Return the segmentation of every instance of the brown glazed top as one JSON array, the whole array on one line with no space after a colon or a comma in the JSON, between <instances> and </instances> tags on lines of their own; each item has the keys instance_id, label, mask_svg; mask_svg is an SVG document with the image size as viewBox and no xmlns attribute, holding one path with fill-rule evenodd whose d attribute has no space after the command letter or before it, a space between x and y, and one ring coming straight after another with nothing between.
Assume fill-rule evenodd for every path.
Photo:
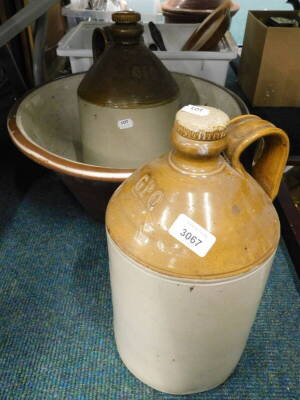
<instances>
[{"instance_id":1,"label":"brown glazed top","mask_svg":"<svg viewBox=\"0 0 300 400\"><path fill-rule=\"evenodd\" d=\"M113 240L125 254L152 270L174 277L197 279L214 279L237 275L257 267L271 256L277 247L280 234L279 221L271 200L276 196L288 154L289 144L285 133L268 122L254 116L240 116L229 122L228 117L221 111L208 107L198 107L198 115L182 109L177 114L172 135L173 150L135 171L115 192L109 203L106 215L107 230ZM244 148L260 138L264 138L265 147L257 157L253 172L256 180L245 171L239 161L239 157ZM207 235L214 238L214 242L204 254L200 255L191 250L198 243L207 241ZM184 244L170 233L176 224L177 236L183 240ZM199 229L204 229L205 235L197 237ZM189 222L185 224L188 219L196 224L196 232Z\"/></svg>"},{"instance_id":2,"label":"brown glazed top","mask_svg":"<svg viewBox=\"0 0 300 400\"><path fill-rule=\"evenodd\" d=\"M101 55L87 73L79 86L78 93L79 97L87 101L98 105L119 108L130 108L156 106L170 102L178 96L179 92L178 86L170 73L158 58L144 45L142 36L143 32L143 26L137 22L140 20L140 14L130 11L121 11L113 14L112 19L116 22L109 27L110 41Z\"/></svg>"}]
</instances>

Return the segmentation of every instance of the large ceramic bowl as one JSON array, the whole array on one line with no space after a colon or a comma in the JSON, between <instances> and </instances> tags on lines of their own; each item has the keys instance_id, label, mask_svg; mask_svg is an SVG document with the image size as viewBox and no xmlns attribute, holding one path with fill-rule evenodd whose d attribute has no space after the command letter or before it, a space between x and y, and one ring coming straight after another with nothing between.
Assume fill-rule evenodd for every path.
<instances>
[{"instance_id":1,"label":"large ceramic bowl","mask_svg":"<svg viewBox=\"0 0 300 400\"><path fill-rule=\"evenodd\" d=\"M63 78L46 84L30 92L11 110L8 121L8 126L11 138L15 144L23 153L36 162L58 173L64 182L89 214L95 218L99 219L103 218L105 207L112 193L121 182L131 175L133 170L129 168L125 169L109 168L104 165L98 166L89 165L81 162L81 154L80 129L77 100L77 89L84 74L79 74ZM210 105L224 110L231 118L248 112L247 107L236 95L224 88L211 82L184 74L174 73L173 75L179 85L181 96L180 101L181 105L194 104Z\"/></svg>"}]
</instances>

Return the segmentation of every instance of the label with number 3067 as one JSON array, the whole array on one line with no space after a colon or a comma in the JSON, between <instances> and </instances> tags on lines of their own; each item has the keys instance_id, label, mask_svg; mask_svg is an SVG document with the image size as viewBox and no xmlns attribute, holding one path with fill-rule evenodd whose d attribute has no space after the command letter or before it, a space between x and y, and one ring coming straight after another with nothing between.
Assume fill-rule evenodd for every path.
<instances>
[{"instance_id":1,"label":"label with number 3067","mask_svg":"<svg viewBox=\"0 0 300 400\"><path fill-rule=\"evenodd\" d=\"M176 219L168 231L170 235L176 239L181 243L187 247L196 254L201 257L205 257L208 252L214 244L217 238L209 232L184 214L180 214Z\"/></svg>"}]
</instances>

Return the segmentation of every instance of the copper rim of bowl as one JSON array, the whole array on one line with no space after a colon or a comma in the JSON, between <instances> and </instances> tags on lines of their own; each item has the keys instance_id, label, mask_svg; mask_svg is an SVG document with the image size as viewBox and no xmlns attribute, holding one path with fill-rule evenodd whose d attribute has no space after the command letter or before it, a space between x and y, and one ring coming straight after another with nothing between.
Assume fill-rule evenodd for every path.
<instances>
[{"instance_id":1,"label":"copper rim of bowl","mask_svg":"<svg viewBox=\"0 0 300 400\"><path fill-rule=\"evenodd\" d=\"M8 116L7 126L11 139L18 149L29 158L41 165L58 173L67 175L83 179L98 181L117 182L121 182L128 178L134 171L134 169L127 169L111 168L91 165L68 159L57 155L36 144L22 133L17 124L16 118L20 104L25 100L28 95L34 91L55 81L62 79L69 78L73 76L83 74L81 73L65 76L38 86L35 88L27 92L22 98L17 101L11 109ZM181 73L177 73L178 75L185 76L196 79L200 79L224 90L233 97L241 108L241 114L247 114L250 112L244 102L234 93L228 89L213 82L192 75Z\"/></svg>"}]
</instances>

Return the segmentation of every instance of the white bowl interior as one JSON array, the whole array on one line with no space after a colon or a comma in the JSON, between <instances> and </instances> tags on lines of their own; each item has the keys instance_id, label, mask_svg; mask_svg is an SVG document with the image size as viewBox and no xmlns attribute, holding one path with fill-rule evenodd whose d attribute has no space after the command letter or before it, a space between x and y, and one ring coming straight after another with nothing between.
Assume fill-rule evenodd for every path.
<instances>
[{"instance_id":1,"label":"white bowl interior","mask_svg":"<svg viewBox=\"0 0 300 400\"><path fill-rule=\"evenodd\" d=\"M16 118L17 126L25 137L35 144L55 155L76 162L81 162L80 128L77 97L77 89L84 74L79 74L51 82L38 88L26 96L18 107ZM223 88L210 82L183 74L172 73L180 88L180 99L181 107L188 104L201 105L207 105L222 109L225 112L232 118L246 112L246 110L240 101Z\"/></svg>"}]
</instances>

